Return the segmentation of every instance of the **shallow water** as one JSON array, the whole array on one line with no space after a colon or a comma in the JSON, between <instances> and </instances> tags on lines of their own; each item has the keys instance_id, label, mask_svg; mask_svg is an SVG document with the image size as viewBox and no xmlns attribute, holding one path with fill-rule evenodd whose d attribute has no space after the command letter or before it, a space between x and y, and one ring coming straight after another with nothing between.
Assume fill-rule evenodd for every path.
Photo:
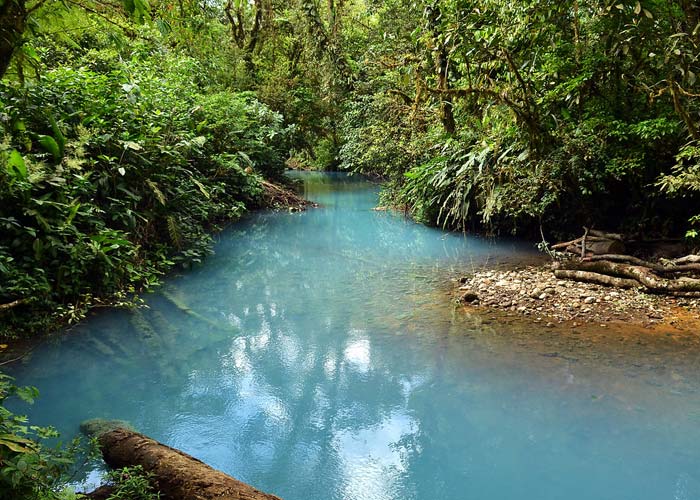
<instances>
[{"instance_id":1,"label":"shallow water","mask_svg":"<svg viewBox=\"0 0 700 500\"><path fill-rule=\"evenodd\" d=\"M527 256L527 247L450 234L417 225L396 214L372 211L379 190L367 181L338 174L303 174L307 196L323 205L303 213L255 213L220 235L215 255L199 268L170 279L161 291L147 296L148 310L101 312L61 337L39 347L28 361L11 369L20 384L36 385L43 394L28 414L34 423L55 425L67 438L77 433L80 421L94 417L125 419L150 436L181 449L238 478L289 500L364 499L636 499L700 499L700 357L697 339L586 336L559 329L542 331L464 314L451 303L449 279L473 267Z\"/></svg>"}]
</instances>

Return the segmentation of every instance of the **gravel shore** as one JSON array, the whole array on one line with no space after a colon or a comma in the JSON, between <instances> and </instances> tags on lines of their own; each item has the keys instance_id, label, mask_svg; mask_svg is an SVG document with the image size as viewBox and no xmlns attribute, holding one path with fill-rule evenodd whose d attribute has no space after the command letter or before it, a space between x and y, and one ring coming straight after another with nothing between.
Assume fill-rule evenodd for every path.
<instances>
[{"instance_id":1,"label":"gravel shore","mask_svg":"<svg viewBox=\"0 0 700 500\"><path fill-rule=\"evenodd\" d=\"M548 266L529 266L520 269L500 270L481 270L459 279L457 292L459 301L472 308L503 311L511 315L517 315L548 327L566 323L573 327L589 324L604 327L613 324L639 325L645 327L661 325L683 330L691 330L700 326L700 297L674 297L647 294L640 290L623 290L592 284L556 279Z\"/></svg>"}]
</instances>

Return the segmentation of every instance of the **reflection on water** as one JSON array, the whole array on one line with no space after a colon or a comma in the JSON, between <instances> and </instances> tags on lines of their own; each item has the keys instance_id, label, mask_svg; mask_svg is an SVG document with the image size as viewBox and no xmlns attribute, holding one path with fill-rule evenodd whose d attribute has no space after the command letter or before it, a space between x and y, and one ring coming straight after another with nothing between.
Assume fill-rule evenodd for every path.
<instances>
[{"instance_id":1,"label":"reflection on water","mask_svg":"<svg viewBox=\"0 0 700 500\"><path fill-rule=\"evenodd\" d=\"M36 423L54 423L67 437L76 433L80 420L94 417L123 418L155 438L197 456L213 466L286 499L674 499L700 498L700 369L697 339L613 339L554 330L534 331L461 313L450 302L446 279L467 268L522 255L523 249L419 226L395 214L374 212L377 188L361 180L340 175L305 174L306 194L323 206L301 214L257 213L221 235L215 255L200 268L169 280L161 292L147 296L148 309L104 312L36 352L30 361L13 369L20 383L38 385L43 395L29 414Z\"/></svg>"}]
</instances>

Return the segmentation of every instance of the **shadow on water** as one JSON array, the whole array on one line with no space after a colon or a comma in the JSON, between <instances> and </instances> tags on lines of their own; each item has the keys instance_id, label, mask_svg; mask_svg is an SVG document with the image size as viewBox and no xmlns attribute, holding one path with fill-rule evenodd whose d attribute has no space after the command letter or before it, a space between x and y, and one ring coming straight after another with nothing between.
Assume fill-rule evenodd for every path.
<instances>
[{"instance_id":1,"label":"shadow on water","mask_svg":"<svg viewBox=\"0 0 700 500\"><path fill-rule=\"evenodd\" d=\"M541 330L465 314L450 302L448 278L473 265L529 256L528 249L513 242L497 243L423 227L395 214L374 211L378 186L340 174L305 174L306 195L323 207L298 214L264 212L253 214L221 235L214 256L199 268L168 281L162 290L146 297L148 309L104 312L36 351L29 361L13 369L21 384L37 385L43 394L29 415L37 424L54 423L67 437L76 434L79 422L90 417L123 418L143 432L191 454L243 480L288 499L562 499L687 499L700 497L700 411L699 348L695 339L611 338L604 333L578 336L566 331Z\"/></svg>"}]
</instances>

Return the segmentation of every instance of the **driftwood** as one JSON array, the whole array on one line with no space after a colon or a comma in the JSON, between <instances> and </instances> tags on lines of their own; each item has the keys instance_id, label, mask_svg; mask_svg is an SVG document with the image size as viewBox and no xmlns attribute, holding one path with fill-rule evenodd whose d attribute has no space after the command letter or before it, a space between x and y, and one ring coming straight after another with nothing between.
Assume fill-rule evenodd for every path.
<instances>
[{"instance_id":1,"label":"driftwood","mask_svg":"<svg viewBox=\"0 0 700 500\"><path fill-rule=\"evenodd\" d=\"M661 293L696 292L700 292L700 279L687 277L682 277L671 279L660 277L654 274L650 268L639 265L633 265L616 262L606 261L589 261L573 262L573 261L566 264L567 270L586 271L608 276L612 276L634 280L647 289L654 292Z\"/></svg>"},{"instance_id":2,"label":"driftwood","mask_svg":"<svg viewBox=\"0 0 700 500\"><path fill-rule=\"evenodd\" d=\"M668 260L666 265L652 262L629 255L607 254L591 256L583 259L583 261L606 261L626 263L634 265L646 267L658 273L668 274L669 273L677 273L693 271L700 272L700 263L676 264Z\"/></svg>"},{"instance_id":3,"label":"driftwood","mask_svg":"<svg viewBox=\"0 0 700 500\"><path fill-rule=\"evenodd\" d=\"M117 428L99 435L98 439L105 462L112 468L141 465L145 471L154 474L158 489L167 498L182 500L279 500L279 497L262 492L211 467L183 452L160 443L141 434L124 428Z\"/></svg>"},{"instance_id":4,"label":"driftwood","mask_svg":"<svg viewBox=\"0 0 700 500\"><path fill-rule=\"evenodd\" d=\"M553 250L564 250L564 254L560 252L552 254L561 261L555 266L554 273L559 279L567 279L623 288L642 288L654 293L668 293L672 294L700 292L700 255L690 255L673 259L661 259L654 261L626 253L626 242L644 253L645 241L636 240L628 240L621 234L584 228L584 235L576 239L552 245ZM668 253L675 254L680 243L673 241L674 251ZM662 240L662 244L668 244L668 240Z\"/></svg>"},{"instance_id":5,"label":"driftwood","mask_svg":"<svg viewBox=\"0 0 700 500\"><path fill-rule=\"evenodd\" d=\"M637 288L641 286L636 280L624 278L615 277L593 272L585 271L554 269L554 275L558 278L604 285L619 288Z\"/></svg>"}]
</instances>

